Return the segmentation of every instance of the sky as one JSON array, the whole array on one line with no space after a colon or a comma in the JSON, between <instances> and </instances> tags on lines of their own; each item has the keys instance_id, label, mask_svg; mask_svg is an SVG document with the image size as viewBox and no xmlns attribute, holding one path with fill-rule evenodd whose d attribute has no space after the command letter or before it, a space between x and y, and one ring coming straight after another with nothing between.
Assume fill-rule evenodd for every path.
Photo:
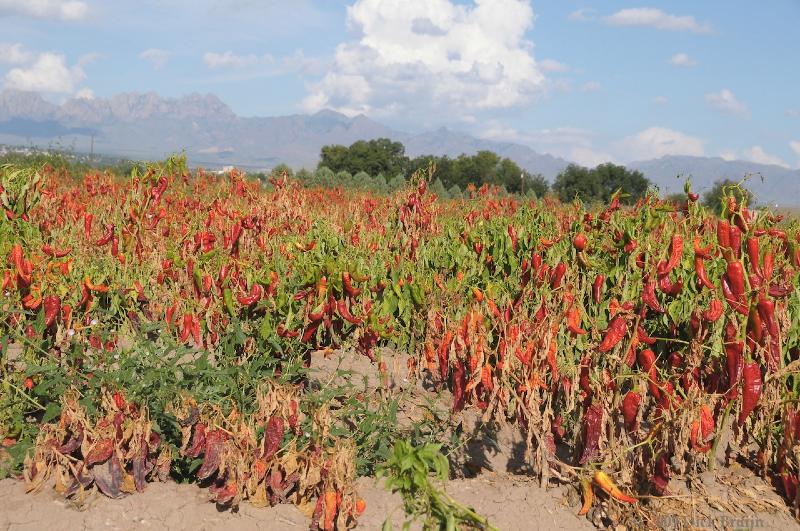
<instances>
[{"instance_id":1,"label":"sky","mask_svg":"<svg viewBox=\"0 0 800 531\"><path fill-rule=\"evenodd\" d=\"M480 137L515 142L586 165L609 161L621 163L670 155L716 156L800 168L800 36L800 0L627 2L504 0L159 0L0 0L0 88L36 91L56 103L75 97L109 97L119 93L154 91L165 97L177 97L195 92L216 94L240 116L272 116L332 109L351 115L361 114L403 131L418 132L443 126Z\"/></svg>"}]
</instances>

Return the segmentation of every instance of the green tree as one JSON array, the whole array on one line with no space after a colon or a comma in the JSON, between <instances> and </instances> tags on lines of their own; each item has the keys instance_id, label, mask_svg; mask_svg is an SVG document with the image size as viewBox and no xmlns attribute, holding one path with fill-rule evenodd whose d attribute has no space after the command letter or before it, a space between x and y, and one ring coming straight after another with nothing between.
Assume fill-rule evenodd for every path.
<instances>
[{"instance_id":1,"label":"green tree","mask_svg":"<svg viewBox=\"0 0 800 531\"><path fill-rule=\"evenodd\" d=\"M640 171L634 170L629 170L623 166L617 165L610 163L605 163L598 166L593 170L602 189L600 199L605 202L609 202L612 196L616 191L620 190L624 193L620 200L623 204L632 204L645 195L650 183Z\"/></svg>"},{"instance_id":2,"label":"green tree","mask_svg":"<svg viewBox=\"0 0 800 531\"><path fill-rule=\"evenodd\" d=\"M318 168L324 166L331 169L332 171L337 172L345 170L352 171L348 166L349 162L348 160L349 152L348 148L342 145L328 145L322 147Z\"/></svg>"},{"instance_id":3,"label":"green tree","mask_svg":"<svg viewBox=\"0 0 800 531\"><path fill-rule=\"evenodd\" d=\"M429 188L432 193L436 194L439 198L444 199L448 198L447 191L440 178L436 177L431 184Z\"/></svg>"},{"instance_id":4,"label":"green tree","mask_svg":"<svg viewBox=\"0 0 800 531\"><path fill-rule=\"evenodd\" d=\"M405 148L401 142L394 142L387 138L379 138L367 141L360 140L347 147L340 145L326 145L321 150L319 167L325 166L336 172L347 171L352 174L362 171L375 175L382 173L391 175L404 171L408 165L409 159L405 155Z\"/></svg>"},{"instance_id":5,"label":"green tree","mask_svg":"<svg viewBox=\"0 0 800 531\"><path fill-rule=\"evenodd\" d=\"M295 175L295 178L299 181L305 186L311 186L313 179L313 173L305 168L300 168Z\"/></svg>"},{"instance_id":6,"label":"green tree","mask_svg":"<svg viewBox=\"0 0 800 531\"><path fill-rule=\"evenodd\" d=\"M327 187L331 187L335 185L335 175L334 171L327 167L321 165L314 174L313 183L316 186Z\"/></svg>"},{"instance_id":7,"label":"green tree","mask_svg":"<svg viewBox=\"0 0 800 531\"><path fill-rule=\"evenodd\" d=\"M522 185L523 181L526 177L526 172L520 168L520 166L510 159L504 157L500 162L497 167L494 181L505 188L510 193L520 193L522 190Z\"/></svg>"},{"instance_id":8,"label":"green tree","mask_svg":"<svg viewBox=\"0 0 800 531\"><path fill-rule=\"evenodd\" d=\"M287 165L282 162L274 167L270 171L270 175L277 177L281 177L285 172L289 178L293 178L294 174L293 170Z\"/></svg>"},{"instance_id":9,"label":"green tree","mask_svg":"<svg viewBox=\"0 0 800 531\"><path fill-rule=\"evenodd\" d=\"M455 184L448 189L448 196L452 199L463 199L463 193L459 186Z\"/></svg>"},{"instance_id":10,"label":"green tree","mask_svg":"<svg viewBox=\"0 0 800 531\"><path fill-rule=\"evenodd\" d=\"M706 192L703 196L703 204L708 207L714 209L723 209L727 196L732 195L736 198L737 204L746 206L750 205L753 199L753 195L749 190L739 183L730 179L726 179L716 180L711 189Z\"/></svg>"},{"instance_id":11,"label":"green tree","mask_svg":"<svg viewBox=\"0 0 800 531\"><path fill-rule=\"evenodd\" d=\"M406 180L402 173L398 173L392 179L388 181L387 186L387 190L391 193L395 192L399 190L405 186Z\"/></svg>"},{"instance_id":12,"label":"green tree","mask_svg":"<svg viewBox=\"0 0 800 531\"><path fill-rule=\"evenodd\" d=\"M353 175L351 181L352 185L358 188L365 189L369 188L372 184L372 179L370 175L364 171L360 171Z\"/></svg>"},{"instance_id":13,"label":"green tree","mask_svg":"<svg viewBox=\"0 0 800 531\"><path fill-rule=\"evenodd\" d=\"M596 173L589 169L575 164L570 164L558 174L553 185L553 191L562 202L569 202L577 197L584 201L594 201L602 198L603 192L603 188L599 181Z\"/></svg>"},{"instance_id":14,"label":"green tree","mask_svg":"<svg viewBox=\"0 0 800 531\"><path fill-rule=\"evenodd\" d=\"M349 188L354 185L354 181L352 175L347 171L340 171L336 173L334 181L336 184L336 186L340 186L344 188Z\"/></svg>"},{"instance_id":15,"label":"green tree","mask_svg":"<svg viewBox=\"0 0 800 531\"><path fill-rule=\"evenodd\" d=\"M532 195L536 198L542 198L547 195L550 187L548 182L544 176L540 174L531 175L526 172L525 174L524 191L526 195Z\"/></svg>"}]
</instances>

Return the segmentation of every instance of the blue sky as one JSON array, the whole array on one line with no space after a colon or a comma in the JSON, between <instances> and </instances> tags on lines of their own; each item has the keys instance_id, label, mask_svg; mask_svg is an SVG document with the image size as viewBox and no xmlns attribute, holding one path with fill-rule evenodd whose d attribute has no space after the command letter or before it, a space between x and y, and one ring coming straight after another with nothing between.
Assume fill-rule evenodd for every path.
<instances>
[{"instance_id":1,"label":"blue sky","mask_svg":"<svg viewBox=\"0 0 800 531\"><path fill-rule=\"evenodd\" d=\"M616 2L497 0L293 0L198 0L194 1L0 0L0 87L35 90L56 103L72 97L108 97L121 92L152 91L173 98L193 92L214 93L241 115L258 116L309 112L329 107L349 114L363 113L390 126L413 132L443 126L489 138L514 141L589 165L609 159L621 163L671 154L718 156L800 167L800 70L796 67L799 49L800 0L774 0L769 2L725 1Z\"/></svg>"}]
</instances>

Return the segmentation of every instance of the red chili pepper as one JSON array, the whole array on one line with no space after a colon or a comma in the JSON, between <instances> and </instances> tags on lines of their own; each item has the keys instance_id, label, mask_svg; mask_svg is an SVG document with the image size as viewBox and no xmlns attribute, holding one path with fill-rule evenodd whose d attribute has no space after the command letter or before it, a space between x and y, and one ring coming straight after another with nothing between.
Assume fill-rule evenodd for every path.
<instances>
[{"instance_id":1,"label":"red chili pepper","mask_svg":"<svg viewBox=\"0 0 800 531\"><path fill-rule=\"evenodd\" d=\"M737 259L741 257L741 243L742 233L740 229L735 225L731 225L729 230L730 232L730 247L732 248L734 255Z\"/></svg>"},{"instance_id":2,"label":"red chili pepper","mask_svg":"<svg viewBox=\"0 0 800 531\"><path fill-rule=\"evenodd\" d=\"M758 276L761 277L763 276L760 265L759 239L755 237L750 237L747 241L747 251L750 264L750 270Z\"/></svg>"},{"instance_id":3,"label":"red chili pepper","mask_svg":"<svg viewBox=\"0 0 800 531\"><path fill-rule=\"evenodd\" d=\"M302 343L310 343L314 337L318 329L322 322L322 318L321 315L319 320L310 322L306 328L301 339Z\"/></svg>"},{"instance_id":4,"label":"red chili pepper","mask_svg":"<svg viewBox=\"0 0 800 531\"><path fill-rule=\"evenodd\" d=\"M700 247L700 235L694 237L693 244L693 249L696 257L699 257L703 259L711 259L711 250L712 244L710 244L705 247Z\"/></svg>"},{"instance_id":5,"label":"red chili pepper","mask_svg":"<svg viewBox=\"0 0 800 531\"><path fill-rule=\"evenodd\" d=\"M711 441L706 442L713 432L715 424L711 410L708 405L703 404L700 409L700 420L693 421L691 425L690 438L690 444L692 448L699 452L703 453L707 452L711 449L712 445Z\"/></svg>"},{"instance_id":6,"label":"red chili pepper","mask_svg":"<svg viewBox=\"0 0 800 531\"><path fill-rule=\"evenodd\" d=\"M780 298L786 296L793 291L793 286L782 286L774 284L769 287L768 292L769 295L774 298Z\"/></svg>"},{"instance_id":7,"label":"red chili pepper","mask_svg":"<svg viewBox=\"0 0 800 531\"><path fill-rule=\"evenodd\" d=\"M308 313L308 317L311 322L317 322L322 320L325 314L328 309L327 303L322 303L316 308Z\"/></svg>"},{"instance_id":8,"label":"red chili pepper","mask_svg":"<svg viewBox=\"0 0 800 531\"><path fill-rule=\"evenodd\" d=\"M345 270L342 274L342 280L345 293L348 297L352 298L357 297L361 293L361 289L353 287L351 280L350 273Z\"/></svg>"},{"instance_id":9,"label":"red chili pepper","mask_svg":"<svg viewBox=\"0 0 800 531\"><path fill-rule=\"evenodd\" d=\"M656 400L660 400L662 394L658 384L658 379L655 353L649 349L645 349L639 353L639 363L643 371L648 374L648 388Z\"/></svg>"},{"instance_id":10,"label":"red chili pepper","mask_svg":"<svg viewBox=\"0 0 800 531\"><path fill-rule=\"evenodd\" d=\"M648 277L645 279L644 286L641 298L644 303L651 309L656 312L661 313L665 311L658 301L655 292L655 282Z\"/></svg>"},{"instance_id":11,"label":"red chili pepper","mask_svg":"<svg viewBox=\"0 0 800 531\"><path fill-rule=\"evenodd\" d=\"M637 339L641 342L651 346L655 344L657 341L656 339L649 336L643 327L640 324L637 328Z\"/></svg>"},{"instance_id":12,"label":"red chili pepper","mask_svg":"<svg viewBox=\"0 0 800 531\"><path fill-rule=\"evenodd\" d=\"M600 304L603 289L605 281L605 276L602 274L598 274L595 279L593 284L592 293L595 304Z\"/></svg>"},{"instance_id":13,"label":"red chili pepper","mask_svg":"<svg viewBox=\"0 0 800 531\"><path fill-rule=\"evenodd\" d=\"M778 329L777 322L774 316L775 307L773 301L765 298L762 294L757 305L759 315L766 326L768 333L773 337L778 337Z\"/></svg>"},{"instance_id":14,"label":"red chili pepper","mask_svg":"<svg viewBox=\"0 0 800 531\"><path fill-rule=\"evenodd\" d=\"M723 312L723 306L721 302L717 299L712 299L709 305L709 308L702 313L702 317L705 321L709 323L713 323L717 321L721 316Z\"/></svg>"},{"instance_id":15,"label":"red chili pepper","mask_svg":"<svg viewBox=\"0 0 800 531\"><path fill-rule=\"evenodd\" d=\"M728 377L729 389L726 395L731 400L735 399L738 395L738 385L741 379L744 362L743 355L744 343L736 341L725 342L724 346L726 354L726 362Z\"/></svg>"},{"instance_id":16,"label":"red chili pepper","mask_svg":"<svg viewBox=\"0 0 800 531\"><path fill-rule=\"evenodd\" d=\"M41 249L44 254L48 256L58 258L62 258L68 255L72 251L72 247L68 247L63 249L56 249L51 246L44 244Z\"/></svg>"},{"instance_id":17,"label":"red chili pepper","mask_svg":"<svg viewBox=\"0 0 800 531\"><path fill-rule=\"evenodd\" d=\"M611 322L604 333L604 336L598 348L599 352L607 352L613 349L626 335L628 324L624 317L620 316L616 316Z\"/></svg>"},{"instance_id":18,"label":"red chili pepper","mask_svg":"<svg viewBox=\"0 0 800 531\"><path fill-rule=\"evenodd\" d=\"M728 222L724 220L720 219L717 224L717 235L718 245L722 248L730 248L731 244L730 239L730 226Z\"/></svg>"},{"instance_id":19,"label":"red chili pepper","mask_svg":"<svg viewBox=\"0 0 800 531\"><path fill-rule=\"evenodd\" d=\"M248 294L244 296L240 295L237 295L237 299L240 304L244 306L249 306L254 304L259 301L262 297L263 293L263 289L260 284L254 283L251 288Z\"/></svg>"},{"instance_id":20,"label":"red chili pepper","mask_svg":"<svg viewBox=\"0 0 800 531\"><path fill-rule=\"evenodd\" d=\"M579 464L585 464L598 453L600 436L602 432L603 410L601 405L594 403L589 406L584 414L583 423L583 449Z\"/></svg>"},{"instance_id":21,"label":"red chili pepper","mask_svg":"<svg viewBox=\"0 0 800 531\"><path fill-rule=\"evenodd\" d=\"M659 277L658 285L660 290L666 294L674 297L678 295L682 291L683 285L683 281L679 279L679 280L673 283L671 281L668 274Z\"/></svg>"},{"instance_id":22,"label":"red chili pepper","mask_svg":"<svg viewBox=\"0 0 800 531\"><path fill-rule=\"evenodd\" d=\"M750 308L747 324L747 334L748 344L752 350L755 350L757 344L761 344L764 332L764 325L756 306L755 305Z\"/></svg>"},{"instance_id":23,"label":"red chili pepper","mask_svg":"<svg viewBox=\"0 0 800 531\"><path fill-rule=\"evenodd\" d=\"M743 381L742 404L738 419L738 424L742 426L747 418L755 408L761 395L762 387L762 383L761 368L757 362L753 361L744 365L743 370Z\"/></svg>"},{"instance_id":24,"label":"red chili pepper","mask_svg":"<svg viewBox=\"0 0 800 531\"><path fill-rule=\"evenodd\" d=\"M439 346L438 352L440 376L441 380L446 380L449 367L449 356L450 346L453 339L453 331L448 331Z\"/></svg>"},{"instance_id":25,"label":"red chili pepper","mask_svg":"<svg viewBox=\"0 0 800 531\"><path fill-rule=\"evenodd\" d=\"M682 257L683 251L683 237L676 233L672 235L671 245L671 249L668 263L660 262L657 267L659 277L666 275L674 269L679 263Z\"/></svg>"},{"instance_id":26,"label":"red chili pepper","mask_svg":"<svg viewBox=\"0 0 800 531\"><path fill-rule=\"evenodd\" d=\"M284 324L280 323L276 328L276 332L280 338L296 338L300 336L300 331L291 331L287 330Z\"/></svg>"},{"instance_id":27,"label":"red chili pepper","mask_svg":"<svg viewBox=\"0 0 800 531\"><path fill-rule=\"evenodd\" d=\"M45 328L48 328L54 324L60 313L61 309L61 301L60 297L53 295L45 296L43 300L43 304L45 320Z\"/></svg>"},{"instance_id":28,"label":"red chili pepper","mask_svg":"<svg viewBox=\"0 0 800 531\"><path fill-rule=\"evenodd\" d=\"M638 392L633 391L629 391L624 398L622 404L622 410L625 428L630 432L636 431L638 427L637 417L642 398Z\"/></svg>"},{"instance_id":29,"label":"red chili pepper","mask_svg":"<svg viewBox=\"0 0 800 531\"><path fill-rule=\"evenodd\" d=\"M579 374L579 386L580 388L586 396L590 396L592 392L590 383L589 370L591 363L591 359L588 355L582 359L580 363Z\"/></svg>"},{"instance_id":30,"label":"red chili pepper","mask_svg":"<svg viewBox=\"0 0 800 531\"><path fill-rule=\"evenodd\" d=\"M114 237L115 228L114 224L106 224L106 231L100 239L95 242L95 245L99 246L103 246L111 242L113 235Z\"/></svg>"},{"instance_id":31,"label":"red chili pepper","mask_svg":"<svg viewBox=\"0 0 800 531\"><path fill-rule=\"evenodd\" d=\"M199 347L202 343L200 326L201 322L199 317L193 317L191 331L195 345Z\"/></svg>"},{"instance_id":32,"label":"red chili pepper","mask_svg":"<svg viewBox=\"0 0 800 531\"><path fill-rule=\"evenodd\" d=\"M551 288L555 289L559 288L562 280L566 272L566 263L560 262L554 269L551 278Z\"/></svg>"},{"instance_id":33,"label":"red chili pepper","mask_svg":"<svg viewBox=\"0 0 800 531\"><path fill-rule=\"evenodd\" d=\"M708 288L713 290L715 286L709 279L706 272L705 267L705 261L701 256L697 255L695 257L695 271L698 278L698 286L704 286Z\"/></svg>"},{"instance_id":34,"label":"red chili pepper","mask_svg":"<svg viewBox=\"0 0 800 531\"><path fill-rule=\"evenodd\" d=\"M587 239L585 235L581 233L574 235L573 242L574 247L578 251L583 251L586 247L587 243Z\"/></svg>"},{"instance_id":35,"label":"red chili pepper","mask_svg":"<svg viewBox=\"0 0 800 531\"><path fill-rule=\"evenodd\" d=\"M666 452L662 452L657 458L655 468L655 472L651 479L656 492L661 495L666 494L668 485L671 475L669 465L670 457Z\"/></svg>"},{"instance_id":36,"label":"red chili pepper","mask_svg":"<svg viewBox=\"0 0 800 531\"><path fill-rule=\"evenodd\" d=\"M507 228L507 231L512 243L512 250L516 251L517 250L518 242L518 238L514 229L513 225L509 224Z\"/></svg>"},{"instance_id":37,"label":"red chili pepper","mask_svg":"<svg viewBox=\"0 0 800 531\"><path fill-rule=\"evenodd\" d=\"M531 265L532 269L535 273L539 270L542 265L542 258L541 254L537 253L536 253L532 256Z\"/></svg>"},{"instance_id":38,"label":"red chili pepper","mask_svg":"<svg viewBox=\"0 0 800 531\"><path fill-rule=\"evenodd\" d=\"M192 332L193 316L189 313L185 313L183 317L183 326L180 337L180 342L187 342Z\"/></svg>"},{"instance_id":39,"label":"red chili pepper","mask_svg":"<svg viewBox=\"0 0 800 531\"><path fill-rule=\"evenodd\" d=\"M84 223L84 235L86 240L89 240L91 236L91 230L93 218L93 215L89 213L84 213L83 217Z\"/></svg>"},{"instance_id":40,"label":"red chili pepper","mask_svg":"<svg viewBox=\"0 0 800 531\"><path fill-rule=\"evenodd\" d=\"M342 300L337 301L336 308L340 316L346 321L353 324L358 325L362 324L363 320L352 315L350 311L347 306L347 303L345 299L340 299Z\"/></svg>"},{"instance_id":41,"label":"red chili pepper","mask_svg":"<svg viewBox=\"0 0 800 531\"><path fill-rule=\"evenodd\" d=\"M567 313L567 327L570 332L574 335L585 335L586 331L581 328L580 325L581 318L579 310L573 305L571 305Z\"/></svg>"},{"instance_id":42,"label":"red chili pepper","mask_svg":"<svg viewBox=\"0 0 800 531\"><path fill-rule=\"evenodd\" d=\"M762 275L765 282L769 282L772 276L774 267L774 255L770 252L766 252L763 259Z\"/></svg>"},{"instance_id":43,"label":"red chili pepper","mask_svg":"<svg viewBox=\"0 0 800 531\"><path fill-rule=\"evenodd\" d=\"M174 303L173 305L167 308L166 313L166 321L169 329L172 325L174 317L174 314L177 309L177 303Z\"/></svg>"}]
</instances>

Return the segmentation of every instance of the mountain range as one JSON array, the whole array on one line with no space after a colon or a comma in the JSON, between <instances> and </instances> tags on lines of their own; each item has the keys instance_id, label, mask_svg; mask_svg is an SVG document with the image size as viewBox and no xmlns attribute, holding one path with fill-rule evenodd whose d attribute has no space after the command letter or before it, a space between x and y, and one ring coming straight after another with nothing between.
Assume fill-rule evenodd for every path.
<instances>
[{"instance_id":1,"label":"mountain range","mask_svg":"<svg viewBox=\"0 0 800 531\"><path fill-rule=\"evenodd\" d=\"M327 109L311 115L298 114L272 117L241 117L213 94L193 94L178 98L166 98L154 93L124 93L109 98L71 99L59 105L48 102L39 93L5 90L0 93L0 143L61 147L140 159L159 157L185 150L191 163L212 168L233 164L248 169L268 169L281 162L297 167L315 167L322 146L329 144L350 144L355 141L384 137L403 143L409 156L426 154L456 156L488 149L513 160L530 172L542 174L551 181L570 161L538 152L525 145L482 139L445 128L419 133L398 131L361 115L350 117ZM778 166L710 157L666 156L657 159L633 162L626 166L642 171L664 194L682 191L684 176L691 176L695 190L706 190L719 178L726 177L739 180L749 175L747 186L761 203L788 206L800 206L800 170L791 170Z\"/></svg>"}]
</instances>

